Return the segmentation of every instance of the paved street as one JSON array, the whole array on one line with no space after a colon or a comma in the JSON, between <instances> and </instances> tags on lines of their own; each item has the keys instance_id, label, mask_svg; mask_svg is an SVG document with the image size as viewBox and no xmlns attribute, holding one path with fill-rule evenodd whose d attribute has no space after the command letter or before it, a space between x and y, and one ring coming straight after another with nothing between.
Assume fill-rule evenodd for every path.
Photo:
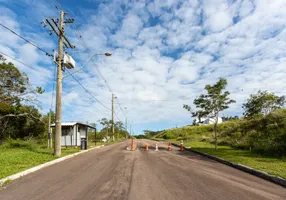
<instances>
[{"instance_id":1,"label":"paved street","mask_svg":"<svg viewBox=\"0 0 286 200\"><path fill-rule=\"evenodd\" d=\"M125 150L127 145L130 145L130 140L100 148L55 165L51 166L12 182L0 191L0 200L7 200L14 199L37 200L54 199L59 200L63 199L67 200L78 199L86 200L91 199L143 200L206 199L236 199L240 200L249 199L286 199L286 189L272 183L224 165L188 152L181 152L174 146L172 151L167 151L167 144L159 143L159 151L154 151L155 141L137 140L137 148L134 152ZM147 141L150 145L148 153L143 149Z\"/></svg>"}]
</instances>

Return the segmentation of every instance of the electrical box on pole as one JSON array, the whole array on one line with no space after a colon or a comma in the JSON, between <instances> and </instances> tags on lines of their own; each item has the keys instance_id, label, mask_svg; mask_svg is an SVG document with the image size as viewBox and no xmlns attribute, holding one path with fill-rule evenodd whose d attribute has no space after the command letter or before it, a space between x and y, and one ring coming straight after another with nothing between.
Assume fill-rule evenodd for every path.
<instances>
[{"instance_id":1,"label":"electrical box on pole","mask_svg":"<svg viewBox=\"0 0 286 200\"><path fill-rule=\"evenodd\" d=\"M66 53L64 55L63 64L66 68L70 69L75 68L76 63L75 62L75 61L71 56Z\"/></svg>"}]
</instances>

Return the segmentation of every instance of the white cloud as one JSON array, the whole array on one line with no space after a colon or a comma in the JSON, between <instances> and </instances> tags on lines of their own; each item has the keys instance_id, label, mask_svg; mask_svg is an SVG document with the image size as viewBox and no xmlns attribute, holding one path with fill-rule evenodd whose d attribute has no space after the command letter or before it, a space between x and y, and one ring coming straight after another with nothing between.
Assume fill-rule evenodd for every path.
<instances>
[{"instance_id":1,"label":"white cloud","mask_svg":"<svg viewBox=\"0 0 286 200\"><path fill-rule=\"evenodd\" d=\"M213 14L214 15L209 16L205 23L206 28L207 28L214 32L218 32L223 30L232 25L232 19L226 11L220 11Z\"/></svg>"},{"instance_id":2,"label":"white cloud","mask_svg":"<svg viewBox=\"0 0 286 200\"><path fill-rule=\"evenodd\" d=\"M105 3L100 3L96 8L79 5L75 12L80 13L75 19L80 22L77 26L91 53L111 51L113 55L109 57L95 57L94 62L106 80L112 92L116 94L123 107L127 107L128 117L136 126L139 131L155 123L162 127L181 122L191 123L190 115L182 107L183 103L191 104L194 98L203 92L205 84L214 84L220 76L227 78L229 83L227 88L237 103L232 105L224 114L229 115L242 113L241 106L249 94L256 92L260 89L266 89L280 95L286 92L284 75L286 71L285 65L286 57L286 32L285 28L286 12L286 2L282 0L271 1L267 0L252 1L248 0L229 1L224 0L188 1L166 1L161 0L152 2L140 1L109 1ZM21 69L28 72L34 84L39 84L47 87L47 92L42 99L44 105L50 105L51 83L52 72L49 60L39 52L4 30L0 29L1 38L5 38L0 44L0 50L34 66L39 66L46 76L42 76L20 65ZM64 120L72 120L95 121L103 117L110 118L110 110L106 109L90 96L70 77L64 80ZM109 108L111 107L111 92L91 61L83 70L75 75L80 82L101 102ZM31 27L22 26L20 17L5 7L0 18L3 23L49 50L56 47L56 41L50 42L51 38L33 32ZM74 53L78 67L90 56L82 48L76 37L72 35L71 40L76 42L78 53ZM116 112L122 121L124 116L116 103ZM46 4L38 9L50 8Z\"/></svg>"},{"instance_id":3,"label":"white cloud","mask_svg":"<svg viewBox=\"0 0 286 200\"><path fill-rule=\"evenodd\" d=\"M250 0L244 0L243 2L242 0L241 6L239 10L239 16L243 18L244 17L248 16L254 9L254 5L252 1Z\"/></svg>"},{"instance_id":4,"label":"white cloud","mask_svg":"<svg viewBox=\"0 0 286 200\"><path fill-rule=\"evenodd\" d=\"M129 37L133 38L137 36L139 32L143 25L143 23L142 21L136 14L132 13L128 13L125 17L122 23L121 29L118 34L122 37L125 38Z\"/></svg>"},{"instance_id":5,"label":"white cloud","mask_svg":"<svg viewBox=\"0 0 286 200\"><path fill-rule=\"evenodd\" d=\"M186 59L182 58L182 59L176 61L172 63L172 67L170 72L170 76L174 79L178 81L180 83L185 82L191 82L195 81L198 77L198 71L193 63ZM171 80L172 82L172 79Z\"/></svg>"}]
</instances>

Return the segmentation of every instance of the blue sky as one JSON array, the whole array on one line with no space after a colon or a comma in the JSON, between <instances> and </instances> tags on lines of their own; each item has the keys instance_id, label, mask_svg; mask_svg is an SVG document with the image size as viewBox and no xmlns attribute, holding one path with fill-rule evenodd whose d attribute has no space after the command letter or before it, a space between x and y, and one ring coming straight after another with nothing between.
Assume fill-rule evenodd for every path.
<instances>
[{"instance_id":1,"label":"blue sky","mask_svg":"<svg viewBox=\"0 0 286 200\"><path fill-rule=\"evenodd\" d=\"M237 101L220 116L241 115L242 111L241 105L251 93L256 93L259 89L271 91L279 95L285 94L286 50L286 33L285 29L286 13L286 0L198 0L184 1L168 0L148 1L140 0L134 1L124 0L110 1L88 0L77 1L65 0L0 0L0 22L38 45L49 52L57 48L57 41L55 35L49 36L48 29L41 27L40 22L47 17L59 17L59 11L55 5L69 13L67 16L75 19L75 25L67 24L65 29L70 41L78 47L74 50L66 50L76 59L78 69L92 53L112 52L112 57L97 56L80 73L74 75L89 91L92 95L109 108L111 107L111 94L115 93L118 98L115 102L116 117L123 121L126 115L135 133L139 133L145 129L157 130L189 124L193 121L190 114L182 108L183 104L192 104L194 98L201 94L205 85L215 83L219 77L227 78L229 84L227 89L231 92L231 97ZM42 104L42 113L46 113L51 106L54 70L55 66L50 58L4 29L0 27L0 51L40 70L40 73L18 63L14 63L30 77L31 84L35 86L41 86L47 91L38 97ZM81 121L96 122L103 117L110 118L110 111L98 103L82 89L73 78L64 78L63 93L63 121ZM107 82L102 79L101 74Z\"/></svg>"}]
</instances>

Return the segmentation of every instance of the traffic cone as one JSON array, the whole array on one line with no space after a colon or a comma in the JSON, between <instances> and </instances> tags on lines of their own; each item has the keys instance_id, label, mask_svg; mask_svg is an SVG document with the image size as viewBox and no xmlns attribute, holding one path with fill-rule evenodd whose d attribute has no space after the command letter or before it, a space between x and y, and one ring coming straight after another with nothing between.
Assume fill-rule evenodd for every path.
<instances>
[{"instance_id":1,"label":"traffic cone","mask_svg":"<svg viewBox=\"0 0 286 200\"><path fill-rule=\"evenodd\" d=\"M134 151L135 149L134 139L132 139L131 147L131 151Z\"/></svg>"},{"instance_id":2,"label":"traffic cone","mask_svg":"<svg viewBox=\"0 0 286 200\"><path fill-rule=\"evenodd\" d=\"M172 149L171 144L169 141L168 150L169 151L173 150Z\"/></svg>"},{"instance_id":3,"label":"traffic cone","mask_svg":"<svg viewBox=\"0 0 286 200\"><path fill-rule=\"evenodd\" d=\"M146 146L145 150L148 151L149 151L148 144L149 143L146 143Z\"/></svg>"},{"instance_id":4,"label":"traffic cone","mask_svg":"<svg viewBox=\"0 0 286 200\"><path fill-rule=\"evenodd\" d=\"M158 144L156 142L155 151L158 151Z\"/></svg>"},{"instance_id":5,"label":"traffic cone","mask_svg":"<svg viewBox=\"0 0 286 200\"><path fill-rule=\"evenodd\" d=\"M183 151L184 149L183 142L181 142L180 147L180 151Z\"/></svg>"}]
</instances>

